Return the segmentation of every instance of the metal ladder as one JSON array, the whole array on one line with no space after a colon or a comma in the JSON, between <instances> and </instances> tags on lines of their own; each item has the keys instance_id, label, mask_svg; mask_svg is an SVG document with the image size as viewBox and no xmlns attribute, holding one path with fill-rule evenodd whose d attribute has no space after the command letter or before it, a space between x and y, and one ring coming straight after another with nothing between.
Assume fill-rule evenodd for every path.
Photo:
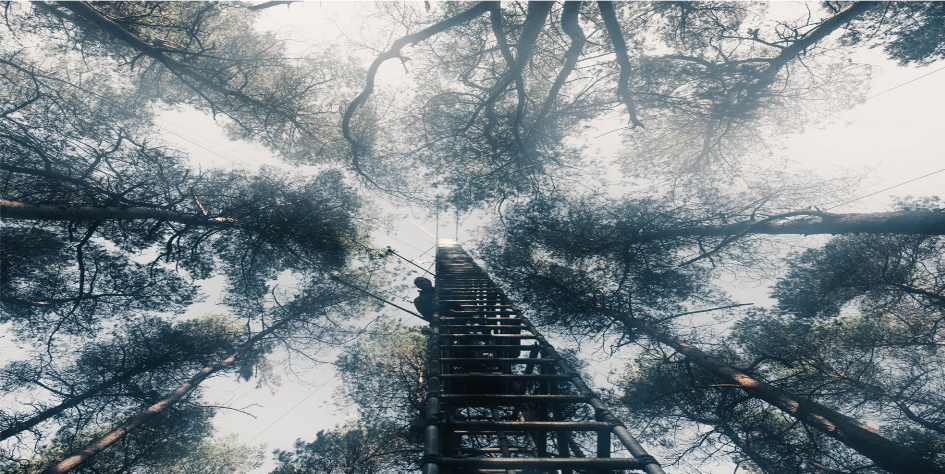
<instances>
[{"instance_id":1,"label":"metal ladder","mask_svg":"<svg viewBox=\"0 0 945 474\"><path fill-rule=\"evenodd\" d=\"M436 268L437 309L427 347L428 392L425 405L424 454L421 464L422 474L470 474L475 473L538 474L607 473L625 470L641 470L649 474L665 474L657 461L644 450L587 385L459 245L449 242L440 242L437 249ZM612 452L614 438L619 441L618 452Z\"/></svg>"}]
</instances>

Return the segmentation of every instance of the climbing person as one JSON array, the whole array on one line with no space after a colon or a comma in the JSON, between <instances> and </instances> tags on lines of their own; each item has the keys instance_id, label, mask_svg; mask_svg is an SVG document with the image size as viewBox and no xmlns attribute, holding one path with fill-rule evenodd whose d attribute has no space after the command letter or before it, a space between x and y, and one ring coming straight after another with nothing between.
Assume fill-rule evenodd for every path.
<instances>
[{"instance_id":1,"label":"climbing person","mask_svg":"<svg viewBox=\"0 0 945 474\"><path fill-rule=\"evenodd\" d=\"M432 282L428 279L424 277L418 277L414 279L414 285L419 288L419 294L413 301L416 308L423 318L425 320L429 322L433 320L434 310L434 293L435 289Z\"/></svg>"}]
</instances>

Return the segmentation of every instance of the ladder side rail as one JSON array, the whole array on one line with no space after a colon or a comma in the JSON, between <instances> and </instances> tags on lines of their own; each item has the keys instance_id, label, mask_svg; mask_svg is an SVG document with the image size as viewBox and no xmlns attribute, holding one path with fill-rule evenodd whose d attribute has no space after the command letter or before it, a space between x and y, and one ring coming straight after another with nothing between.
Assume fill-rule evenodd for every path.
<instances>
[{"instance_id":1,"label":"ladder side rail","mask_svg":"<svg viewBox=\"0 0 945 474\"><path fill-rule=\"evenodd\" d=\"M530 320L522 316L522 322L535 334L539 334L538 340L548 350L550 358L554 358L562 372L571 376L571 382L583 396L588 397L588 402L595 411L600 420L611 424L613 434L623 445L633 457L640 460L644 463L642 470L648 474L666 474L658 463L639 443L632 435L621 421L607 408L596 394L586 384L577 372L572 369L567 363L537 330Z\"/></svg>"},{"instance_id":2,"label":"ladder side rail","mask_svg":"<svg viewBox=\"0 0 945 474\"><path fill-rule=\"evenodd\" d=\"M648 474L666 474L654 458L648 454L620 421L534 326L459 245L440 245L437 250L437 284L434 296L435 314L427 350L430 364L426 429L423 474L449 474L455 472L494 472L508 474L536 470L565 474L589 470L604 473L622 469L639 469ZM594 457L587 457L572 434L577 431L589 431L598 435ZM567 404L580 404L594 411L593 421L570 421L590 418L585 410L578 418L563 414L562 407ZM612 437L617 438L632 457L610 458ZM527 447L510 446L508 435L526 439ZM569 383L578 394L562 394L561 383ZM509 422L499 407L509 407L516 422ZM557 447L549 453L549 441ZM524 345L526 340L534 340L535 344ZM464 457L477 454L485 457ZM435 448L429 445L440 442Z\"/></svg>"}]
</instances>

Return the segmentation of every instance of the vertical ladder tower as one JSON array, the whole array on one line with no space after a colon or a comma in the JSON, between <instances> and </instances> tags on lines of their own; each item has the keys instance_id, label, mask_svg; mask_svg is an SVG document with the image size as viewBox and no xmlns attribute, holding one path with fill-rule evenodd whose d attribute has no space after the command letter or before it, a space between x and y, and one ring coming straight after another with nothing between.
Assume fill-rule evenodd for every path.
<instances>
[{"instance_id":1,"label":"vertical ladder tower","mask_svg":"<svg viewBox=\"0 0 945 474\"><path fill-rule=\"evenodd\" d=\"M425 407L423 474L540 474L609 473L637 469L648 474L665 474L656 460L646 452L599 398L460 246L450 241L442 241L438 244L436 262L436 283L437 307L427 348L428 390Z\"/></svg>"}]
</instances>

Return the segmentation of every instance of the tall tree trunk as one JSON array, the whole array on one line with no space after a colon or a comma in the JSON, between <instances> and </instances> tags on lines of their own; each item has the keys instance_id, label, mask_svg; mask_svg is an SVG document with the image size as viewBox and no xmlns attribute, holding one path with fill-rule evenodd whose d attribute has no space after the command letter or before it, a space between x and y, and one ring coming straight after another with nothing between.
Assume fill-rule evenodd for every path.
<instances>
[{"instance_id":1,"label":"tall tree trunk","mask_svg":"<svg viewBox=\"0 0 945 474\"><path fill-rule=\"evenodd\" d=\"M716 359L694 346L671 335L651 324L616 311L604 310L608 315L625 324L627 328L641 332L653 339L672 348L705 371L717 377L720 381L734 385L753 397L765 401L792 417L839 441L875 463L881 468L895 474L944 474L945 469L926 457L885 437L875 429L855 419L814 401L793 394L768 384Z\"/></svg>"},{"instance_id":2,"label":"tall tree trunk","mask_svg":"<svg viewBox=\"0 0 945 474\"><path fill-rule=\"evenodd\" d=\"M845 9L840 11L810 31L802 37L783 49L770 63L772 69L778 69L791 60L799 55L808 48L825 38L837 30L847 23L855 19L867 11L879 5L881 2L865 1L853 3Z\"/></svg>"},{"instance_id":3,"label":"tall tree trunk","mask_svg":"<svg viewBox=\"0 0 945 474\"><path fill-rule=\"evenodd\" d=\"M117 384L128 380L135 376L150 371L162 364L153 362L146 364L142 364L120 375L111 378L75 396L66 399L57 405L46 409L21 422L17 422L0 432L0 441L10 438L64 412L68 409L72 408L89 399L98 395L108 388Z\"/></svg>"},{"instance_id":4,"label":"tall tree trunk","mask_svg":"<svg viewBox=\"0 0 945 474\"><path fill-rule=\"evenodd\" d=\"M120 440L152 418L164 412L194 390L207 378L233 365L239 357L251 349L263 339L297 319L305 312L282 320L257 334L248 340L231 355L217 364L205 367L157 402L129 418L108 432L67 457L61 461L45 469L41 474L65 474L86 460L98 454Z\"/></svg>"},{"instance_id":5,"label":"tall tree trunk","mask_svg":"<svg viewBox=\"0 0 945 474\"><path fill-rule=\"evenodd\" d=\"M7 219L76 221L124 220L131 220L154 219L164 221L175 222L200 227L221 227L236 228L241 226L234 218L220 217L208 217L200 215L183 213L169 210L144 207L105 206L101 207L77 207L41 204L33 204L10 200L0 199L0 217Z\"/></svg>"},{"instance_id":6,"label":"tall tree trunk","mask_svg":"<svg viewBox=\"0 0 945 474\"><path fill-rule=\"evenodd\" d=\"M587 41L586 36L579 23L579 15L582 1L566 1L563 6L561 17L561 30L567 34L571 42L564 57L564 64L556 77L540 110L535 119L535 123L539 127L554 105L560 90L565 84L576 65Z\"/></svg>"},{"instance_id":7,"label":"tall tree trunk","mask_svg":"<svg viewBox=\"0 0 945 474\"><path fill-rule=\"evenodd\" d=\"M72 184L91 191L102 194L110 198L113 202L133 206L160 208L160 206L152 203L131 200L125 197L122 193L111 191L85 179L77 178L51 170L23 167L0 162L0 170L8 171L14 173L30 175L40 177L49 180L57 181Z\"/></svg>"},{"instance_id":8,"label":"tall tree trunk","mask_svg":"<svg viewBox=\"0 0 945 474\"><path fill-rule=\"evenodd\" d=\"M882 234L912 234L945 235L945 212L925 211L904 211L880 213L839 214L811 211L799 211L780 215L762 220L750 220L724 225L697 226L673 228L645 233L636 238L631 242L646 242L661 239L683 237L710 236L734 236L752 234L844 234L859 233Z\"/></svg>"}]
</instances>

